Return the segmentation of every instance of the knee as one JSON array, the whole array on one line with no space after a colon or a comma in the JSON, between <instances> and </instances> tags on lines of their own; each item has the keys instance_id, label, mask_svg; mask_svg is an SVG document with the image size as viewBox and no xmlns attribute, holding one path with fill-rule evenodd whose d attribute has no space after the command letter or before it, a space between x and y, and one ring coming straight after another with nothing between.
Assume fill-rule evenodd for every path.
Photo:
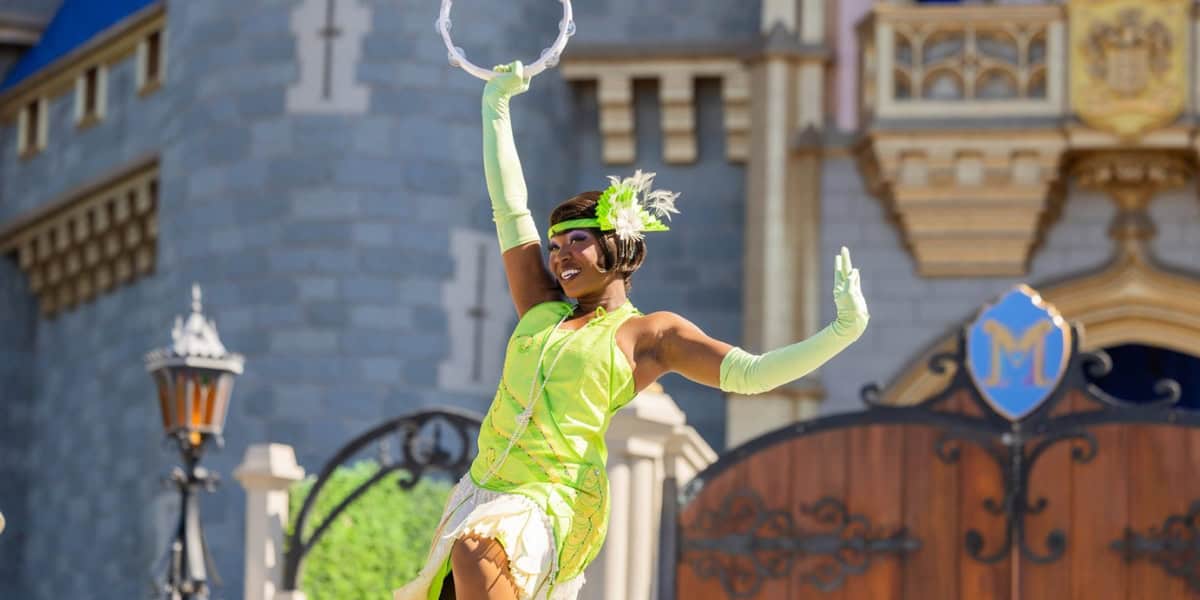
<instances>
[{"instance_id":1,"label":"knee","mask_svg":"<svg viewBox=\"0 0 1200 600\"><path fill-rule=\"evenodd\" d=\"M452 570L460 573L468 571L479 572L487 566L506 566L503 548L495 539L468 536L459 539L452 547L451 556Z\"/></svg>"},{"instance_id":2,"label":"knee","mask_svg":"<svg viewBox=\"0 0 1200 600\"><path fill-rule=\"evenodd\" d=\"M456 541L453 545L451 552L451 563L453 572L461 574L465 574L468 571L479 571L481 555L480 550L483 544L483 540L471 537L464 537Z\"/></svg>"}]
</instances>

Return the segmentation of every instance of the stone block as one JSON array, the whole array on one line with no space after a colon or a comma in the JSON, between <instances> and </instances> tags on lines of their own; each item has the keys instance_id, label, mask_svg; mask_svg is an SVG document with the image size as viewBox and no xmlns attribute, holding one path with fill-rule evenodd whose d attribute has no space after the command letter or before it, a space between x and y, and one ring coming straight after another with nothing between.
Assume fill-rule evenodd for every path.
<instances>
[{"instance_id":1,"label":"stone block","mask_svg":"<svg viewBox=\"0 0 1200 600\"><path fill-rule=\"evenodd\" d=\"M352 227L349 222L323 220L293 220L282 225L282 241L287 244L299 246L334 246L347 245L351 238Z\"/></svg>"},{"instance_id":2,"label":"stone block","mask_svg":"<svg viewBox=\"0 0 1200 600\"><path fill-rule=\"evenodd\" d=\"M349 308L344 300L333 301L307 302L303 309L308 323L314 326L338 328L346 326L349 322Z\"/></svg>"},{"instance_id":3,"label":"stone block","mask_svg":"<svg viewBox=\"0 0 1200 600\"><path fill-rule=\"evenodd\" d=\"M419 204L412 197L397 191L390 191L373 190L364 192L361 196L361 216L368 219L411 220L415 218Z\"/></svg>"},{"instance_id":4,"label":"stone block","mask_svg":"<svg viewBox=\"0 0 1200 600\"><path fill-rule=\"evenodd\" d=\"M364 327L344 330L341 334L341 341L340 350L342 355L348 357L358 357L388 355L395 355L404 343L404 336L394 331Z\"/></svg>"},{"instance_id":5,"label":"stone block","mask_svg":"<svg viewBox=\"0 0 1200 600\"><path fill-rule=\"evenodd\" d=\"M283 90L278 88L267 88L259 90L243 92L237 95L237 105L240 116L246 120L279 115L285 113L285 95Z\"/></svg>"},{"instance_id":6,"label":"stone block","mask_svg":"<svg viewBox=\"0 0 1200 600\"><path fill-rule=\"evenodd\" d=\"M338 297L338 281L330 277L311 277L309 278L302 278L297 280L300 300L306 302L315 300L322 301L332 300Z\"/></svg>"},{"instance_id":7,"label":"stone block","mask_svg":"<svg viewBox=\"0 0 1200 600\"><path fill-rule=\"evenodd\" d=\"M411 187L414 183L411 170L397 168L397 161L393 159L383 159L360 157L351 157L334 162L334 184L350 187L373 187L385 189L395 189L406 184ZM432 176L438 176L435 171Z\"/></svg>"},{"instance_id":8,"label":"stone block","mask_svg":"<svg viewBox=\"0 0 1200 600\"><path fill-rule=\"evenodd\" d=\"M261 120L250 126L250 156L258 158L274 157L288 155L295 151L290 120L285 119L277 119L273 120Z\"/></svg>"},{"instance_id":9,"label":"stone block","mask_svg":"<svg viewBox=\"0 0 1200 600\"><path fill-rule=\"evenodd\" d=\"M332 181L332 168L327 157L316 158L312 157L295 158L281 157L271 160L268 164L268 176L271 183L276 186L282 186L302 188L309 188L327 186ZM304 214L300 214L296 216L310 216Z\"/></svg>"},{"instance_id":10,"label":"stone block","mask_svg":"<svg viewBox=\"0 0 1200 600\"><path fill-rule=\"evenodd\" d=\"M293 193L291 201L292 213L295 217L317 219L346 219L358 216L361 210L358 194L348 191L327 187L299 190Z\"/></svg>"},{"instance_id":11,"label":"stone block","mask_svg":"<svg viewBox=\"0 0 1200 600\"><path fill-rule=\"evenodd\" d=\"M352 275L341 279L341 293L344 299L349 302L357 302L375 304L392 304L398 301L400 283L391 278L373 277Z\"/></svg>"},{"instance_id":12,"label":"stone block","mask_svg":"<svg viewBox=\"0 0 1200 600\"><path fill-rule=\"evenodd\" d=\"M351 239L357 247L367 246L384 247L391 245L394 238L392 225L381 223L358 223L353 226L351 234Z\"/></svg>"},{"instance_id":13,"label":"stone block","mask_svg":"<svg viewBox=\"0 0 1200 600\"><path fill-rule=\"evenodd\" d=\"M370 383L391 384L398 384L405 381L404 372L405 362L395 358L372 357L374 358L364 358L360 360L362 380Z\"/></svg>"},{"instance_id":14,"label":"stone block","mask_svg":"<svg viewBox=\"0 0 1200 600\"><path fill-rule=\"evenodd\" d=\"M406 329L413 326L413 316L411 311L401 306L378 306L360 305L350 308L350 324L356 327L387 329Z\"/></svg>"},{"instance_id":15,"label":"stone block","mask_svg":"<svg viewBox=\"0 0 1200 600\"><path fill-rule=\"evenodd\" d=\"M361 120L354 128L352 134L352 150L356 153L374 157L388 157L395 133L392 125L393 119L367 117Z\"/></svg>"},{"instance_id":16,"label":"stone block","mask_svg":"<svg viewBox=\"0 0 1200 600\"><path fill-rule=\"evenodd\" d=\"M336 353L338 348L338 334L331 331L321 331L304 330L300 331L278 331L270 333L272 352L287 355L298 354L331 355Z\"/></svg>"},{"instance_id":17,"label":"stone block","mask_svg":"<svg viewBox=\"0 0 1200 600\"><path fill-rule=\"evenodd\" d=\"M296 61L296 39L287 31L279 31L277 32L269 32L253 37L249 42L248 59L254 63L265 63L289 61Z\"/></svg>"}]
</instances>

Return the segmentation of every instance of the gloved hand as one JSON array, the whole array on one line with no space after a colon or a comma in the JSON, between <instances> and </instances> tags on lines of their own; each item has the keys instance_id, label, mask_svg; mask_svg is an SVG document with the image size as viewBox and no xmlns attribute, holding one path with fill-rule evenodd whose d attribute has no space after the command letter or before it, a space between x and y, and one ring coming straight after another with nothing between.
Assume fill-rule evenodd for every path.
<instances>
[{"instance_id":1,"label":"gloved hand","mask_svg":"<svg viewBox=\"0 0 1200 600\"><path fill-rule=\"evenodd\" d=\"M529 89L530 79L524 76L524 67L521 61L514 61L512 64L494 66L493 71L498 74L487 82L485 86L484 97L485 101L505 101L523 93Z\"/></svg>"},{"instance_id":2,"label":"gloved hand","mask_svg":"<svg viewBox=\"0 0 1200 600\"><path fill-rule=\"evenodd\" d=\"M722 361L720 375L720 390L741 394L756 394L766 392L805 376L818 368L858 339L865 330L869 319L866 303L861 293L859 272L852 265L848 251L844 246L835 260L834 297L838 317L822 330L805 340L761 355L751 354L740 348L732 348Z\"/></svg>"},{"instance_id":3,"label":"gloved hand","mask_svg":"<svg viewBox=\"0 0 1200 600\"><path fill-rule=\"evenodd\" d=\"M487 186L502 252L530 242L540 241L540 235L527 207L527 190L513 135L509 112L509 99L529 89L529 80L524 77L523 66L519 61L494 68L498 75L487 82L483 96L482 106L484 151L483 156Z\"/></svg>"},{"instance_id":4,"label":"gloved hand","mask_svg":"<svg viewBox=\"0 0 1200 600\"><path fill-rule=\"evenodd\" d=\"M853 267L848 249L843 246L839 255L835 257L834 287L833 292L837 315L836 320L831 324L838 335L857 339L865 330L869 321L869 314L865 299L861 293L859 271Z\"/></svg>"}]
</instances>

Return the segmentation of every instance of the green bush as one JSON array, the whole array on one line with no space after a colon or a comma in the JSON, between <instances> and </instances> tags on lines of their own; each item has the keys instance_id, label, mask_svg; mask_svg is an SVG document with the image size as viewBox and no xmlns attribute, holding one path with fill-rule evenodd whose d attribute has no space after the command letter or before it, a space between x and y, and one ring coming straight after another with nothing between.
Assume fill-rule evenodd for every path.
<instances>
[{"instance_id":1,"label":"green bush","mask_svg":"<svg viewBox=\"0 0 1200 600\"><path fill-rule=\"evenodd\" d=\"M410 491L403 491L396 482L403 473L393 473L374 485L347 508L327 530L307 556L301 568L300 587L311 600L390 599L392 591L413 578L426 558L432 536L451 488L450 482L424 479ZM379 465L372 461L363 461L352 466L339 468L321 491L314 508L306 520L305 534L309 535L339 502L378 471ZM310 478L296 484L290 491L289 534L294 530L296 517L316 479Z\"/></svg>"}]
</instances>

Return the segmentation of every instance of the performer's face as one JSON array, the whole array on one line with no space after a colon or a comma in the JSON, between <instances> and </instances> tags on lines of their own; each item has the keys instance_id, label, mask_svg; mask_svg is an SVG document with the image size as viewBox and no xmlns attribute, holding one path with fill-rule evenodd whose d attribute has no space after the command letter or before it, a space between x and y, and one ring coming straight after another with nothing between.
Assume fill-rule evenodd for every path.
<instances>
[{"instance_id":1,"label":"performer's face","mask_svg":"<svg viewBox=\"0 0 1200 600\"><path fill-rule=\"evenodd\" d=\"M552 237L549 243L549 267L568 297L576 298L606 286L611 275L600 270L601 253L598 239L588 230L578 229L566 231Z\"/></svg>"}]
</instances>

